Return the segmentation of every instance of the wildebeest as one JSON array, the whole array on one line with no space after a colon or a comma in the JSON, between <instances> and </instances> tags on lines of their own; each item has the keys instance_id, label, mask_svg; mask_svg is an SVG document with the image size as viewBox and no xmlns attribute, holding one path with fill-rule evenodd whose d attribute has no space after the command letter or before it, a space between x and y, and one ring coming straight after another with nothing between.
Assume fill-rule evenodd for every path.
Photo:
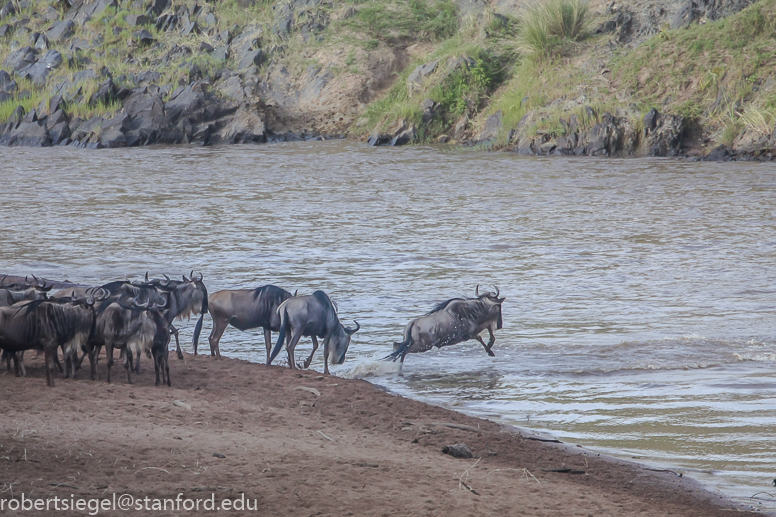
<instances>
[{"instance_id":1,"label":"wildebeest","mask_svg":"<svg viewBox=\"0 0 776 517\"><path fill-rule=\"evenodd\" d=\"M220 358L219 342L226 328L230 325L242 331L259 327L263 327L267 359L269 363L272 344L271 339L271 331L280 332L280 317L277 311L278 307L286 300L292 297L291 293L281 288L271 285L267 285L254 289L224 290L211 294L208 299L208 309L213 320L213 328L209 338L211 355ZM193 353L197 354L196 342Z\"/></svg>"},{"instance_id":2,"label":"wildebeest","mask_svg":"<svg viewBox=\"0 0 776 517\"><path fill-rule=\"evenodd\" d=\"M163 314L173 330L176 341L176 352L179 359L184 359L180 348L178 330L171 326L173 321L188 318L192 315L200 315L195 326L192 343L196 352L202 327L204 314L208 312L208 296L207 289L203 282L203 277L200 272L199 278L194 278L192 270L190 279L183 275L183 281L173 281L166 277L166 281L154 280L148 283L155 286L165 296L166 302Z\"/></svg>"},{"instance_id":3,"label":"wildebeest","mask_svg":"<svg viewBox=\"0 0 776 517\"><path fill-rule=\"evenodd\" d=\"M11 353L32 349L42 349L45 354L47 384L54 387L53 367L58 348L63 347L66 361L73 356L68 353L87 341L92 330L94 322L94 311L90 305L79 300L62 301L54 300L35 300L22 305L0 308L0 348Z\"/></svg>"},{"instance_id":4,"label":"wildebeest","mask_svg":"<svg viewBox=\"0 0 776 517\"><path fill-rule=\"evenodd\" d=\"M111 382L111 368L113 364L113 348L124 349L124 366L127 372L127 382L131 383L131 371L133 367L133 357L147 350L151 351L154 361L157 378L155 384L160 385L160 371L162 375L162 383L166 375L166 384L170 387L169 368L167 360L170 337L170 326L166 319L156 308L147 306L147 300L144 305L133 303L124 303L108 298L97 307L97 316L94 330L86 347L89 356L92 379L96 381L96 360L101 347L105 347L107 359L107 382Z\"/></svg>"},{"instance_id":5,"label":"wildebeest","mask_svg":"<svg viewBox=\"0 0 776 517\"><path fill-rule=\"evenodd\" d=\"M405 327L403 342L394 343L394 352L385 358L395 360L400 359L402 364L407 353L425 352L435 347L443 347L463 342L473 338L478 340L485 349L489 356L495 356L491 349L495 341L494 330L502 329L502 318L501 305L506 298L499 298L500 293L497 287L495 293L480 294L477 286L474 298L454 298L438 304L434 309L425 315L412 321ZM487 329L490 335L489 341L486 345L479 333Z\"/></svg>"},{"instance_id":6,"label":"wildebeest","mask_svg":"<svg viewBox=\"0 0 776 517\"><path fill-rule=\"evenodd\" d=\"M47 293L53 288L45 283L41 284L37 277L34 284L27 282L23 284L6 283L4 277L0 282L0 307L6 306L10 306L21 301L47 299Z\"/></svg>"},{"instance_id":7,"label":"wildebeest","mask_svg":"<svg viewBox=\"0 0 776 517\"><path fill-rule=\"evenodd\" d=\"M304 363L304 367L308 368L318 347L317 337L324 338L324 373L329 374L328 363L337 364L343 364L352 335L360 329L360 325L356 322L356 328L345 327L340 323L334 307L330 299L324 292L319 290L310 295L289 298L280 305L277 310L280 317L280 331L277 343L273 349L267 362L268 367L280 351L287 332L290 332L291 338L287 345L290 367L295 369L294 349L302 335L312 337L313 349L309 357Z\"/></svg>"}]
</instances>

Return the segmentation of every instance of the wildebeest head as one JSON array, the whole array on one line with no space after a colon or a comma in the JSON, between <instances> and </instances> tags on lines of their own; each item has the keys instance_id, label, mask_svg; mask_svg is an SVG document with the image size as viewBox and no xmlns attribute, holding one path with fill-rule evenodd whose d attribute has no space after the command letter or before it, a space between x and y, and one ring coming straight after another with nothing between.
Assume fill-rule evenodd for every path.
<instances>
[{"instance_id":1,"label":"wildebeest head","mask_svg":"<svg viewBox=\"0 0 776 517\"><path fill-rule=\"evenodd\" d=\"M331 337L329 345L329 363L339 365L344 363L346 353L348 349L352 335L360 329L360 325L355 320L356 328L346 327L340 324Z\"/></svg>"},{"instance_id":2,"label":"wildebeest head","mask_svg":"<svg viewBox=\"0 0 776 517\"><path fill-rule=\"evenodd\" d=\"M475 296L480 300L486 302L491 308L489 309L495 313L497 310L498 317L496 329L502 329L502 318L501 305L505 299L505 297L499 298L500 290L496 287L496 293L488 292L481 294L479 292L479 286L477 285L475 292Z\"/></svg>"}]
</instances>

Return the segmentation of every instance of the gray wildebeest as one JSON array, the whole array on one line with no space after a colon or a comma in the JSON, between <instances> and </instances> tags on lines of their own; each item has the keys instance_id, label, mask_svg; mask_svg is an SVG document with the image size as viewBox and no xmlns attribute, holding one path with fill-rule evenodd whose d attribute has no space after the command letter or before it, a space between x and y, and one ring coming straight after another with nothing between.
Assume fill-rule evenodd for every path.
<instances>
[{"instance_id":1,"label":"gray wildebeest","mask_svg":"<svg viewBox=\"0 0 776 517\"><path fill-rule=\"evenodd\" d=\"M340 323L335 309L330 299L324 292L319 290L310 295L292 297L282 303L278 308L278 313L280 317L280 331L278 340L267 362L268 367L281 349L286 333L290 333L291 337L287 345L290 367L295 370L294 351L295 347L302 336L312 337L313 349L309 357L304 363L304 367L308 368L318 347L317 338L322 338L324 342L324 373L329 374L328 364L343 364L352 335L360 329L360 325L356 322L356 328L345 327Z\"/></svg>"},{"instance_id":2,"label":"gray wildebeest","mask_svg":"<svg viewBox=\"0 0 776 517\"><path fill-rule=\"evenodd\" d=\"M156 384L160 385L160 372L162 376L162 382L170 386L169 369L167 360L171 329L167 319L155 308L149 307L147 303L140 305L136 302L130 304L107 299L97 309L97 317L94 330L87 346L92 379L97 380L96 360L101 347L105 346L107 361L107 382L111 383L111 368L113 364L113 348L124 349L124 364L127 374L127 382L131 384L131 371L133 367L133 355L139 356L142 351L149 350L154 358L156 374Z\"/></svg>"},{"instance_id":3,"label":"gray wildebeest","mask_svg":"<svg viewBox=\"0 0 776 517\"><path fill-rule=\"evenodd\" d=\"M95 312L91 306L80 301L69 301L35 300L20 306L7 307L0 309L0 348L11 353L32 349L42 349L45 354L47 385L54 387L54 378L52 373L58 349L61 345L65 351L65 360L72 356L68 351L86 343L93 329L95 318Z\"/></svg>"},{"instance_id":4,"label":"gray wildebeest","mask_svg":"<svg viewBox=\"0 0 776 517\"><path fill-rule=\"evenodd\" d=\"M201 272L198 279L193 277L193 270L189 279L183 275L183 281L176 281L169 279L165 274L165 280L151 280L146 285L153 285L166 299L165 308L162 312L170 325L176 340L176 351L178 359L184 359L180 348L178 331L172 324L174 320L182 320L198 314L199 318L195 326L192 343L196 352L202 327L204 314L208 312L208 293L203 281Z\"/></svg>"},{"instance_id":5,"label":"gray wildebeest","mask_svg":"<svg viewBox=\"0 0 776 517\"><path fill-rule=\"evenodd\" d=\"M485 349L489 356L495 356L491 349L495 341L494 330L502 329L502 315L501 306L505 298L499 298L499 291L480 294L477 286L474 298L454 298L438 304L434 309L425 315L412 321L405 327L403 342L394 343L394 352L384 359L401 360L402 364L408 353L426 352L434 347L439 348L460 343L473 338L478 340ZM487 329L490 335L489 343L485 344L480 334Z\"/></svg>"},{"instance_id":6,"label":"gray wildebeest","mask_svg":"<svg viewBox=\"0 0 776 517\"><path fill-rule=\"evenodd\" d=\"M272 285L266 285L255 289L227 290L218 291L209 296L208 303L208 309L213 320L213 328L209 338L211 356L220 357L219 342L226 328L230 325L242 331L259 327L263 327L267 359L269 363L272 344L271 339L271 331L280 332L281 322L277 309L283 302L292 297L290 292ZM197 347L195 342L194 351L197 355Z\"/></svg>"}]
</instances>

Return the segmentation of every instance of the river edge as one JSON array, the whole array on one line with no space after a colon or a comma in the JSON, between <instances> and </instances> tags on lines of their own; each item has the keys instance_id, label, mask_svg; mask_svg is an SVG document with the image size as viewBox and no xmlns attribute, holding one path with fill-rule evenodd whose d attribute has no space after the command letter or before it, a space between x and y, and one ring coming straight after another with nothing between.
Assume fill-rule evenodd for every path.
<instances>
[{"instance_id":1,"label":"river edge","mask_svg":"<svg viewBox=\"0 0 776 517\"><path fill-rule=\"evenodd\" d=\"M143 372L129 386L122 371L116 372L114 384L57 378L56 388L46 388L41 360L28 353L28 379L18 379L6 372L0 373L5 418L0 425L3 495L7 497L11 483L15 497L105 498L113 494L129 494L136 498L209 498L257 500L260 513L270 515L438 515L513 513L517 507L526 515L726 515L731 511L762 515L704 487L695 480L604 455L569 444L540 442L533 432L466 415L392 394L370 383L279 367L267 368L244 360L186 355L185 361L171 360L172 388L155 387L149 360L143 360ZM459 459L440 453L444 446L466 442L476 458Z\"/></svg>"}]
</instances>

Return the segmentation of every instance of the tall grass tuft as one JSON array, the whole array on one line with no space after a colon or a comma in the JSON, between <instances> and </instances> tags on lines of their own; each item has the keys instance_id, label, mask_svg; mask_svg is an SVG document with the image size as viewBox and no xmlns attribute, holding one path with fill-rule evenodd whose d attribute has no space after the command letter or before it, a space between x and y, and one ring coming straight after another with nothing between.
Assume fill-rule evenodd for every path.
<instances>
[{"instance_id":1,"label":"tall grass tuft","mask_svg":"<svg viewBox=\"0 0 776 517\"><path fill-rule=\"evenodd\" d=\"M520 18L520 31L517 38L519 50L524 54L536 57L553 53L557 49L565 43L577 41L585 36L587 30L589 9L586 0L550 0L542 1L538 0L524 8Z\"/></svg>"}]
</instances>

